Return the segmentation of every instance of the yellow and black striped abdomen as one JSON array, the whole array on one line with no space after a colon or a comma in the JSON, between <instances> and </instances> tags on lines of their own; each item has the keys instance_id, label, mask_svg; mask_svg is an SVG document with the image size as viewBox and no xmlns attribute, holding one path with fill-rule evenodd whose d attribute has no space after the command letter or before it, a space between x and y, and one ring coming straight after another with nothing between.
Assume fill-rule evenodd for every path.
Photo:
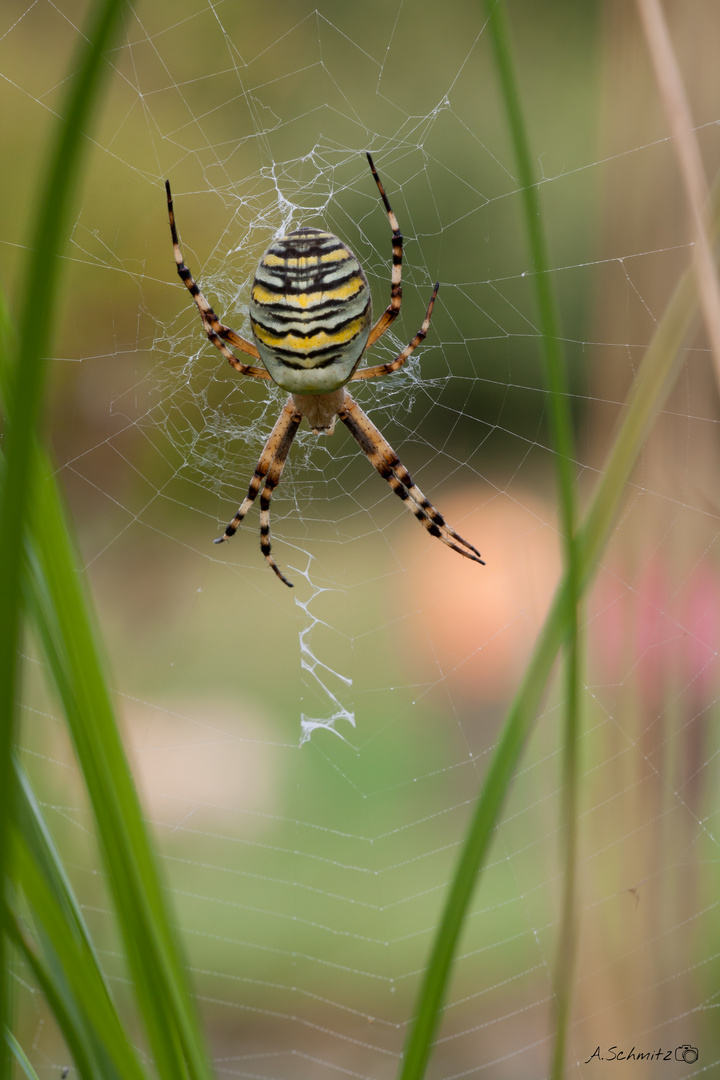
<instances>
[{"instance_id":1,"label":"yellow and black striped abdomen","mask_svg":"<svg viewBox=\"0 0 720 1080\"><path fill-rule=\"evenodd\" d=\"M272 379L288 392L312 394L328 393L344 385L357 367L367 343L372 316L370 290L364 273L357 259L346 245L333 234L310 228L301 228L283 236L273 243L260 260L251 292L250 315L253 334L260 356Z\"/></svg>"}]
</instances>

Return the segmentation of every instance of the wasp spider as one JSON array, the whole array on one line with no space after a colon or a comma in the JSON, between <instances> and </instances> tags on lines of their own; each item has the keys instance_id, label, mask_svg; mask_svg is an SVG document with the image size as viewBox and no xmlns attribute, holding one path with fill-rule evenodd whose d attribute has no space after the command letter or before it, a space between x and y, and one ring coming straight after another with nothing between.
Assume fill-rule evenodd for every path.
<instances>
[{"instance_id":1,"label":"wasp spider","mask_svg":"<svg viewBox=\"0 0 720 1080\"><path fill-rule=\"evenodd\" d=\"M350 249L334 234L305 226L276 239L260 260L252 287L249 311L254 344L221 323L184 263L175 222L170 185L166 180L167 206L177 271L196 303L206 335L240 374L273 381L290 394L262 452L245 499L217 544L233 537L262 487L260 502L261 551L279 579L291 587L270 553L269 505L300 422L305 416L314 433L332 434L337 417L346 425L367 458L430 534L466 558L484 563L475 547L456 533L424 495L380 432L345 389L347 382L387 375L399 369L426 336L439 286L436 282L420 331L392 362L357 369L363 355L393 323L401 308L402 235L369 152L368 161L392 229L392 269L390 305L372 327L370 290L363 269ZM263 368L237 359L230 347L263 363Z\"/></svg>"}]
</instances>

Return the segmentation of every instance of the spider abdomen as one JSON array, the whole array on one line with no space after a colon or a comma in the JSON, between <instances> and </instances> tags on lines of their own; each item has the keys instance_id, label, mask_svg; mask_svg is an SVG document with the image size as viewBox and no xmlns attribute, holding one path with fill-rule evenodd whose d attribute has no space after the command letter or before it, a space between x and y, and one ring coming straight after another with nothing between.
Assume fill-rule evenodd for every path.
<instances>
[{"instance_id":1,"label":"spider abdomen","mask_svg":"<svg viewBox=\"0 0 720 1080\"><path fill-rule=\"evenodd\" d=\"M281 237L273 243L260 260L251 291L250 315L253 334L260 356L272 379L284 389L297 394L324 394L343 386L351 377L366 347L372 318L370 290L363 270L350 249L334 234L311 228L301 228Z\"/></svg>"}]
</instances>

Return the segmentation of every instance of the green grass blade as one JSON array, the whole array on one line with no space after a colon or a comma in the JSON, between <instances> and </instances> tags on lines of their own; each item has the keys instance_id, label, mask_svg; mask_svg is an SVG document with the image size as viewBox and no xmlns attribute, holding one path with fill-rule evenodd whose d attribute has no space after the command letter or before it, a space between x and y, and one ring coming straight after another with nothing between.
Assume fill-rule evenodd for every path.
<instances>
[{"instance_id":1,"label":"green grass blade","mask_svg":"<svg viewBox=\"0 0 720 1080\"><path fill-rule=\"evenodd\" d=\"M74 1012L74 1002L59 988L47 969L45 964L32 947L27 939L19 922L10 908L5 906L4 921L9 939L24 958L51 1009L65 1040L77 1070L83 1080L95 1080L95 1071L92 1058L92 1049Z\"/></svg>"},{"instance_id":2,"label":"green grass blade","mask_svg":"<svg viewBox=\"0 0 720 1080\"><path fill-rule=\"evenodd\" d=\"M62 999L73 1018L73 1031L81 1032L83 1046L99 1080L147 1080L115 1008L83 918L29 783L20 766L16 761L16 808L13 833L13 862L16 886L20 889L41 947L47 981L52 979L55 997ZM65 1030L63 1034L69 1044L74 1032Z\"/></svg>"},{"instance_id":3,"label":"green grass blade","mask_svg":"<svg viewBox=\"0 0 720 1080\"><path fill-rule=\"evenodd\" d=\"M415 1018L406 1045L400 1072L401 1080L419 1080L424 1074L438 1026L459 937L498 818L554 663L566 637L569 586L566 572L557 590L520 687L509 712L469 826L421 988ZM656 330L629 395L626 409L590 506L577 533L580 596L587 590L611 533L628 480L643 445L676 380L683 363L682 347L697 316L698 304L694 273L685 272ZM716 236L720 228L720 183L716 183L713 193L713 231Z\"/></svg>"},{"instance_id":4,"label":"green grass blade","mask_svg":"<svg viewBox=\"0 0 720 1080\"><path fill-rule=\"evenodd\" d=\"M564 1069L566 1038L570 1015L576 934L576 891L580 683L579 578L578 551L575 533L576 511L573 425L565 361L562 347L557 306L551 280L539 191L534 172L506 19L502 0L486 0L488 26L517 163L526 232L532 260L533 282L538 307L547 382L549 389L549 416L555 451L557 483L560 499L564 559L567 581L567 635L565 647L563 747L560 822L564 884L559 926L555 983L556 1025L552 1072L553 1080L561 1080Z\"/></svg>"},{"instance_id":5,"label":"green grass blade","mask_svg":"<svg viewBox=\"0 0 720 1080\"><path fill-rule=\"evenodd\" d=\"M75 196L86 129L98 95L105 54L111 44L126 0L104 0L93 5L75 76L70 81L69 90L49 162L30 246L30 256L19 323L29 331L19 339L16 361L10 373L6 403L6 427L4 441L7 464L0 493L0 687L0 789L7 797L12 785L11 751L19 686L19 662L21 635L21 577L23 569L24 527L33 492L31 486L31 449L39 421L56 299L61 257L69 235L72 201ZM10 1007L7 979L6 937L0 934L0 1023L9 1027ZM0 875L6 880L9 841L7 814L0 819ZM10 1058L4 1047L0 1057L0 1078L10 1077Z\"/></svg>"},{"instance_id":6,"label":"green grass blade","mask_svg":"<svg viewBox=\"0 0 720 1080\"><path fill-rule=\"evenodd\" d=\"M101 849L140 1010L160 1075L171 1080L186 1076L199 1080L211 1074L187 980L186 970L167 909L165 894L156 866L95 643L97 638L75 568L75 556L55 482L48 476L40 489L43 528L36 530L30 555L30 606L48 663L59 693L96 818Z\"/></svg>"},{"instance_id":7,"label":"green grass blade","mask_svg":"<svg viewBox=\"0 0 720 1080\"><path fill-rule=\"evenodd\" d=\"M139 1010L162 1077L209 1077L208 1060L192 1003L180 951L171 928L164 895L97 654L94 632L77 574L58 491L43 453L34 445L35 472L46 477L44 483L34 482L42 500L42 522L36 522L34 545L28 544L28 601L55 685L64 707L71 734L89 792L134 986ZM30 949L9 906L2 907L10 920L6 929L31 964L65 1033L77 1064L79 1052L89 1069L88 1050L75 1045L82 1027L57 988L58 980ZM0 482L5 469L4 458L0 457ZM58 923L57 938L66 931Z\"/></svg>"},{"instance_id":8,"label":"green grass blade","mask_svg":"<svg viewBox=\"0 0 720 1080\"><path fill-rule=\"evenodd\" d=\"M5 794L11 790L10 750L18 691L18 666L22 588L25 568L30 567L30 585L26 590L51 672L64 706L98 826L98 834L138 1000L160 1075L171 1079L209 1076L209 1069L187 983L138 802L117 730L91 623L75 567L74 552L51 471L36 440L61 262L79 173L79 159L92 103L96 101L101 65L124 0L104 0L92 7L90 23L50 162L36 219L21 320L35 332L13 339L4 319L2 380L7 412L6 465L0 477L2 514L0 596L0 715L3 725L0 753L0 783ZM68 1011L62 995L56 992L53 977L28 946L10 910L2 905L9 933L28 958L59 1015ZM9 816L5 814L0 835L0 870L7 881ZM8 1021L9 1005L5 992L0 1003L0 1021ZM4 936L0 964L7 971ZM2 1053L3 1071L8 1076L8 1054ZM38 516L27 525L30 505ZM77 1023L66 1016L69 1027L77 1032ZM83 1054L82 1047L73 1047L74 1056Z\"/></svg>"},{"instance_id":9,"label":"green grass blade","mask_svg":"<svg viewBox=\"0 0 720 1080\"><path fill-rule=\"evenodd\" d=\"M27 551L29 605L47 658L48 665L65 710L78 758L89 791L120 927L126 947L139 1009L161 1076L203 1078L211 1072L187 981L186 969L170 923L166 902L117 726L96 643L98 639L82 589L60 497L46 457L33 441L30 475L38 497L34 504L39 516L31 525ZM14 336L0 291L0 343L5 354L11 351ZM7 365L0 365L0 390L7 391ZM0 485L5 471L4 458L0 457ZM17 939L15 927L8 930Z\"/></svg>"},{"instance_id":10,"label":"green grass blade","mask_svg":"<svg viewBox=\"0 0 720 1080\"><path fill-rule=\"evenodd\" d=\"M12 1033L6 1029L5 1034L6 1042L11 1052L27 1080L39 1080L36 1073L20 1045Z\"/></svg>"},{"instance_id":11,"label":"green grass blade","mask_svg":"<svg viewBox=\"0 0 720 1080\"><path fill-rule=\"evenodd\" d=\"M27 552L29 604L56 688L65 710L78 759L88 787L117 914L126 948L140 1012L161 1076L202 1078L210 1076L210 1067L187 983L186 969L171 925L165 898L117 726L96 643L96 633L80 583L60 497L44 453L34 444L34 471L46 479L34 482L40 501ZM4 342L11 337L5 309L1 309ZM43 987L53 982L43 967ZM5 461L0 456L0 483ZM15 925L8 930L18 940ZM50 1000L63 1001L56 992Z\"/></svg>"},{"instance_id":12,"label":"green grass blade","mask_svg":"<svg viewBox=\"0 0 720 1080\"><path fill-rule=\"evenodd\" d=\"M565 541L573 541L575 509L574 443L572 418L557 306L552 285L539 191L533 168L529 141L524 121L515 69L502 0L485 0L488 30L498 72L502 98L505 104L509 128L516 159L525 226L532 263L532 281L539 315L546 375L548 381L551 429L556 449L556 463Z\"/></svg>"}]
</instances>

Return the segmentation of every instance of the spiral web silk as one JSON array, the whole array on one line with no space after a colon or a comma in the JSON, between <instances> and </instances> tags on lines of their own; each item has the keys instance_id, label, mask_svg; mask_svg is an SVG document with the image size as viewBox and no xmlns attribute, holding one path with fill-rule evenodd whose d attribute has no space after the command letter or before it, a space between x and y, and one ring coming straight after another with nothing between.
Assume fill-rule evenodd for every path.
<instances>
[{"instance_id":1,"label":"spiral web silk","mask_svg":"<svg viewBox=\"0 0 720 1080\"><path fill-rule=\"evenodd\" d=\"M119 705L172 887L220 1077L393 1076L459 842L498 730L559 573L556 517L535 317L510 149L496 95L491 59L477 10L456 4L441 20L431 4L316 9L307 5L174 4L137 10L111 63L116 70L67 258L66 314L58 330L52 437L108 643ZM698 1047L697 1072L716 1066L717 956L717 649L720 606L717 487L718 409L708 356L701 342L689 350L684 375L641 462L586 613L580 881L581 935L569 1075L592 1075L593 1055ZM578 420L578 483L589 492L626 391L689 250L662 115L641 72L641 41L617 4L602 19L565 8L549 22L518 27L518 46L529 86L528 117L538 161ZM466 564L423 532L341 431L326 439L301 428L272 507L273 553L296 585L290 595L260 558L257 514L220 550L211 545L238 505L285 394L236 375L206 341L195 309L175 275L161 181L170 177L185 259L222 320L247 337L247 296L257 261L274 236L304 223L329 228L349 244L369 275L377 315L390 298L390 232L363 155L371 149L405 237L403 314L372 353L375 364L394 358L418 328L435 279L442 285L429 337L400 372L360 387L356 396L436 506L487 558L486 568ZM433 1068L436 1075L545 1075L551 1047L553 967L560 893L558 702L551 694L523 762L466 930ZM8 4L0 37L0 71L14 150L3 214L3 256L10 275L22 260L28 171L36 168L78 29L74 4ZM22 744L94 929L110 982L120 994L124 975L88 832L87 812L54 705L43 693L41 665L32 659ZM26 971L17 970L27 1042L41 1078L56 1076L66 1054ZM717 106L701 84L694 89L698 132L712 168ZM679 39L704 48L678 16ZM693 2L696 27L717 16Z\"/></svg>"}]
</instances>

